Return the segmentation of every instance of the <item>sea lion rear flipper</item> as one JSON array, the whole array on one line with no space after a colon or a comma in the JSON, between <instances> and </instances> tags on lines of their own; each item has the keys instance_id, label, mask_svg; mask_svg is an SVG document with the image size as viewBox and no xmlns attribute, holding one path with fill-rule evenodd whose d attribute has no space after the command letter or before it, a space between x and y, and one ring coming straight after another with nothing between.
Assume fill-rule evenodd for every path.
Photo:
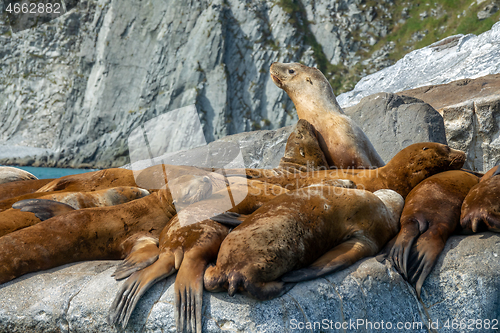
<instances>
[{"instance_id":1,"label":"sea lion rear flipper","mask_svg":"<svg viewBox=\"0 0 500 333\"><path fill-rule=\"evenodd\" d=\"M112 275L116 280L120 280L126 278L135 272L153 264L159 257L158 239L151 237L141 237L135 241L133 247L128 255L117 267L115 271Z\"/></svg>"},{"instance_id":2,"label":"sea lion rear flipper","mask_svg":"<svg viewBox=\"0 0 500 333\"><path fill-rule=\"evenodd\" d=\"M241 215L237 213L231 212L227 212L211 217L210 219L217 222L229 227L235 227L239 225L243 222L246 217L246 215Z\"/></svg>"},{"instance_id":3,"label":"sea lion rear flipper","mask_svg":"<svg viewBox=\"0 0 500 333\"><path fill-rule=\"evenodd\" d=\"M326 274L341 270L353 264L363 258L374 254L372 248L366 245L358 239L353 238L340 244L326 253L317 260L309 267L286 273L281 278L282 281L287 282L298 282L313 279Z\"/></svg>"},{"instance_id":4,"label":"sea lion rear flipper","mask_svg":"<svg viewBox=\"0 0 500 333\"><path fill-rule=\"evenodd\" d=\"M199 258L191 258L187 254L179 269L175 282L175 321L178 332L186 332L202 333L202 312L203 290L203 277L207 262Z\"/></svg>"},{"instance_id":5,"label":"sea lion rear flipper","mask_svg":"<svg viewBox=\"0 0 500 333\"><path fill-rule=\"evenodd\" d=\"M45 199L27 199L16 202L12 206L13 209L19 209L24 212L30 212L34 213L36 217L43 221L55 216L67 213L68 212L76 210L69 205L59 202L51 200Z\"/></svg>"},{"instance_id":6,"label":"sea lion rear flipper","mask_svg":"<svg viewBox=\"0 0 500 333\"><path fill-rule=\"evenodd\" d=\"M134 273L125 281L115 297L108 314L108 324L121 324L122 328L126 327L132 313L137 303L143 294L152 286L157 282L167 277L175 272L173 255L167 254L169 255L160 255L157 261L144 269Z\"/></svg>"},{"instance_id":7,"label":"sea lion rear flipper","mask_svg":"<svg viewBox=\"0 0 500 333\"><path fill-rule=\"evenodd\" d=\"M428 226L427 220L423 219L416 219L412 218L402 225L401 229L397 236L393 246L389 253L388 258L395 269L408 281L408 259L413 245L415 241L421 234L427 230Z\"/></svg>"},{"instance_id":8,"label":"sea lion rear flipper","mask_svg":"<svg viewBox=\"0 0 500 333\"><path fill-rule=\"evenodd\" d=\"M421 288L426 278L430 273L445 245L445 241L441 237L437 237L430 233L423 233L417 240L414 246L412 246L409 260L408 275L410 283L415 285L415 288L419 298L421 293Z\"/></svg>"}]
</instances>

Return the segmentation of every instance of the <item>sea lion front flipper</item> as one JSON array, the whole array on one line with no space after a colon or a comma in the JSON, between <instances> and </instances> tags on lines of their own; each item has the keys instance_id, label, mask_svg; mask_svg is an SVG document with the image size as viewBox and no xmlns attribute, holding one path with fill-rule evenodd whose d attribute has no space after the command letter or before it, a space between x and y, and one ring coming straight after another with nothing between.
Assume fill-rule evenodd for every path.
<instances>
[{"instance_id":1,"label":"sea lion front flipper","mask_svg":"<svg viewBox=\"0 0 500 333\"><path fill-rule=\"evenodd\" d=\"M374 254L372 248L364 243L360 240L355 238L351 238L335 247L316 260L311 266L284 274L281 278L281 281L288 282L297 282L309 280L319 277L328 273L332 273L336 271L341 270L353 264L363 258Z\"/></svg>"},{"instance_id":2,"label":"sea lion front flipper","mask_svg":"<svg viewBox=\"0 0 500 333\"><path fill-rule=\"evenodd\" d=\"M137 303L143 294L152 286L157 282L167 277L175 272L174 263L174 256L170 254L161 254L156 262L142 270L135 272L125 281L115 297L108 314L108 324L120 325L125 328Z\"/></svg>"},{"instance_id":3,"label":"sea lion front flipper","mask_svg":"<svg viewBox=\"0 0 500 333\"><path fill-rule=\"evenodd\" d=\"M247 216L232 212L227 212L211 217L210 219L217 222L229 227L233 227L233 228L241 224Z\"/></svg>"},{"instance_id":4,"label":"sea lion front flipper","mask_svg":"<svg viewBox=\"0 0 500 333\"><path fill-rule=\"evenodd\" d=\"M149 237L142 237L135 241L133 247L128 255L117 267L115 271L112 275L116 280L120 280L126 278L135 272L151 265L157 260L159 255L158 240L157 238Z\"/></svg>"},{"instance_id":5,"label":"sea lion front flipper","mask_svg":"<svg viewBox=\"0 0 500 333\"><path fill-rule=\"evenodd\" d=\"M445 245L446 240L443 241L442 237L437 237L431 233L427 232L420 236L411 250L411 255L410 253L408 272L409 282L415 286L418 297L420 297L421 292L421 288L427 276L429 275Z\"/></svg>"},{"instance_id":6,"label":"sea lion front flipper","mask_svg":"<svg viewBox=\"0 0 500 333\"><path fill-rule=\"evenodd\" d=\"M200 258L193 258L188 255L186 255L178 271L175 282L175 321L178 332L189 332L202 333L202 327L203 277L207 262Z\"/></svg>"},{"instance_id":7,"label":"sea lion front flipper","mask_svg":"<svg viewBox=\"0 0 500 333\"><path fill-rule=\"evenodd\" d=\"M36 217L43 221L55 216L64 214L71 211L75 210L73 207L64 203L46 199L25 199L17 202L12 205L12 208L19 209L24 212L30 212L34 213Z\"/></svg>"}]
</instances>

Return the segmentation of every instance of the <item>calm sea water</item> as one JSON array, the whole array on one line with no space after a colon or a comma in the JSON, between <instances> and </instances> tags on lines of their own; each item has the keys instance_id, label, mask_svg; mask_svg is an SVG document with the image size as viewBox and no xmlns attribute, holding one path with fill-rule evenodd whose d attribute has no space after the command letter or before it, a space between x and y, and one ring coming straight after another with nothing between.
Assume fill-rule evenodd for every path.
<instances>
[{"instance_id":1,"label":"calm sea water","mask_svg":"<svg viewBox=\"0 0 500 333\"><path fill-rule=\"evenodd\" d=\"M42 167L16 166L17 168L22 169L31 173L39 179L46 179L57 178L62 177L67 175L78 174L99 170L97 169L82 169L60 168L46 168Z\"/></svg>"}]
</instances>

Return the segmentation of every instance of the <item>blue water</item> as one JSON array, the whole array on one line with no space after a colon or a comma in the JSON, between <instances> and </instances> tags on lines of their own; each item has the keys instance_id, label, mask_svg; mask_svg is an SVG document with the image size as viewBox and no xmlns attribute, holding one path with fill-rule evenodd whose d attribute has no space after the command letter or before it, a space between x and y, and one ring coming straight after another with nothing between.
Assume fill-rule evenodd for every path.
<instances>
[{"instance_id":1,"label":"blue water","mask_svg":"<svg viewBox=\"0 0 500 333\"><path fill-rule=\"evenodd\" d=\"M51 168L39 167L19 166L15 167L29 172L36 176L39 179L44 179L59 178L67 175L78 174L99 170L97 169L82 169L60 168Z\"/></svg>"}]
</instances>

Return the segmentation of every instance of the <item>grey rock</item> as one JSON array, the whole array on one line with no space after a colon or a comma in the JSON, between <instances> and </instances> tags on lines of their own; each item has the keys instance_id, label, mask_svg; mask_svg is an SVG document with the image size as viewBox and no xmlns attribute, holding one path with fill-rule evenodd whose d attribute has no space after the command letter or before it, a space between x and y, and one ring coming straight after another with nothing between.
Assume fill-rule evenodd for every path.
<instances>
[{"instance_id":1,"label":"grey rock","mask_svg":"<svg viewBox=\"0 0 500 333\"><path fill-rule=\"evenodd\" d=\"M273 168L278 166L281 158L284 154L287 140L293 129L293 125L275 130L265 130L246 132L228 136L215 141L203 146L184 151L161 155L151 159L136 160L122 167L122 168L138 170L157 164L186 165L191 165L200 167L225 168Z\"/></svg>"},{"instance_id":2,"label":"grey rock","mask_svg":"<svg viewBox=\"0 0 500 333\"><path fill-rule=\"evenodd\" d=\"M396 92L428 85L438 85L465 78L475 78L500 72L500 63L497 58L500 53L500 21L493 25L492 29L478 36L472 34L451 36L424 48L410 52L392 66L383 69L378 72L362 78L356 85L353 90L338 96L337 100L342 107L354 106L364 97L380 92Z\"/></svg>"},{"instance_id":3,"label":"grey rock","mask_svg":"<svg viewBox=\"0 0 500 333\"><path fill-rule=\"evenodd\" d=\"M475 99L445 107L439 110L443 117L446 128L446 134L451 147L465 151L467 155L466 167L476 171L485 172L500 163L500 121L497 116L500 112L500 93Z\"/></svg>"},{"instance_id":4,"label":"grey rock","mask_svg":"<svg viewBox=\"0 0 500 333\"><path fill-rule=\"evenodd\" d=\"M436 142L447 144L444 124L443 119L439 113L427 103L413 97L401 96L389 93L379 93L363 98L360 103L352 107L344 109L345 113L353 119L362 129L368 137L379 154L386 163L398 152L411 144L419 142Z\"/></svg>"},{"instance_id":5,"label":"grey rock","mask_svg":"<svg viewBox=\"0 0 500 333\"><path fill-rule=\"evenodd\" d=\"M365 326L391 322L394 331L398 322L420 324L407 331L418 332L428 332L427 326L429 322L439 324L439 332L469 332L465 329L451 329L452 321L487 319L500 319L500 281L497 274L500 268L500 234L484 233L470 236L452 236L423 286L422 300L418 300L412 287L405 282L397 272L386 263L381 265L373 258L365 259L342 271L314 280L298 284L284 296L270 301L260 302L239 294L232 298L224 293L205 293L204 298L203 322L204 332L320 332L318 326L313 329L301 328L309 323L335 327L343 322L357 324L357 320L364 320L363 325L346 331L387 332L391 330ZM68 265L42 272L27 275L0 286L0 332L116 332L120 331L106 323L107 312L122 282L117 282L110 276L118 261L95 261ZM172 276L156 284L143 296L132 316L125 332L175 332L173 313L173 284L176 277Z\"/></svg>"}]
</instances>

